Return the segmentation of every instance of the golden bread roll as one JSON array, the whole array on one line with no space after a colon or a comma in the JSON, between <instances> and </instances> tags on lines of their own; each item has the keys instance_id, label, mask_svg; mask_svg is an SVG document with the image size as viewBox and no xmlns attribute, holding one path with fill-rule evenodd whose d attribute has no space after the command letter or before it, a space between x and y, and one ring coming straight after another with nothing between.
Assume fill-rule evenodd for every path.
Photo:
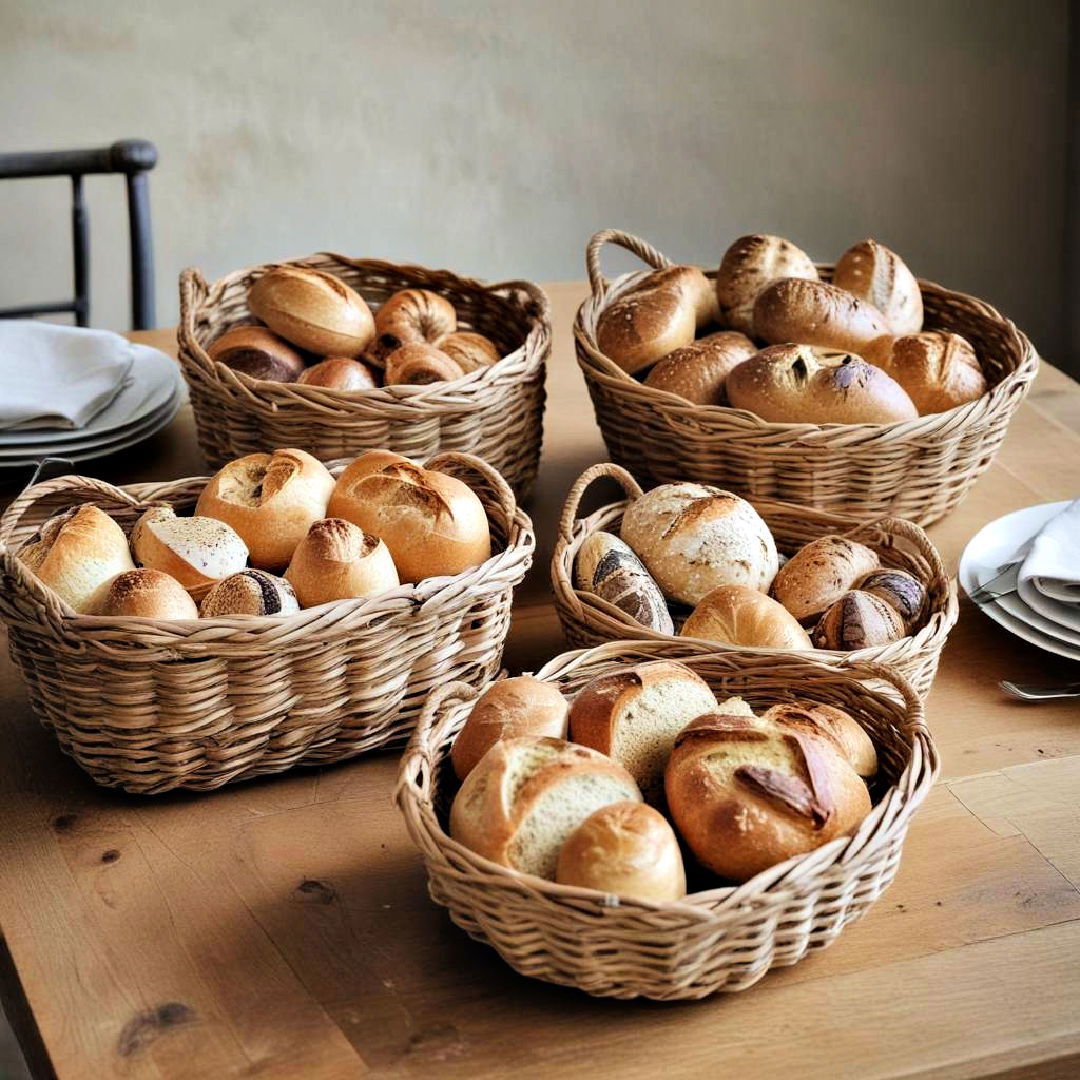
<instances>
[{"instance_id":1,"label":"golden bread roll","mask_svg":"<svg viewBox=\"0 0 1080 1080\"><path fill-rule=\"evenodd\" d=\"M927 590L921 581L906 571L889 568L884 568L870 573L857 583L858 590L876 596L894 608L904 622L908 634L921 623L928 599Z\"/></svg>"},{"instance_id":2,"label":"golden bread roll","mask_svg":"<svg viewBox=\"0 0 1080 1080\"><path fill-rule=\"evenodd\" d=\"M853 590L846 593L826 609L811 632L811 638L816 648L843 651L854 651L886 645L905 637L906 629L902 617L890 604L870 593Z\"/></svg>"},{"instance_id":3,"label":"golden bread roll","mask_svg":"<svg viewBox=\"0 0 1080 1080\"><path fill-rule=\"evenodd\" d=\"M206 349L208 357L253 378L281 382L294 382L305 370L304 360L297 350L265 327L249 325L232 328L221 335Z\"/></svg>"},{"instance_id":4,"label":"golden bread roll","mask_svg":"<svg viewBox=\"0 0 1080 1080\"><path fill-rule=\"evenodd\" d=\"M765 722L778 724L792 728L807 724L823 729L834 739L859 776L867 778L876 774L878 767L877 755L872 739L851 715L840 709L823 703L803 701L774 705L763 714L762 718Z\"/></svg>"},{"instance_id":5,"label":"golden bread roll","mask_svg":"<svg viewBox=\"0 0 1080 1080\"><path fill-rule=\"evenodd\" d=\"M526 675L499 680L478 697L464 725L456 737L451 750L451 762L458 778L463 781L493 744L502 739L530 736L566 738L568 718L568 704L554 684Z\"/></svg>"},{"instance_id":6,"label":"golden bread roll","mask_svg":"<svg viewBox=\"0 0 1080 1080\"><path fill-rule=\"evenodd\" d=\"M593 812L565 841L559 853L555 877L556 882L657 903L681 899L686 894L686 881L680 848L672 827L658 811L641 803L628 801L609 804Z\"/></svg>"},{"instance_id":7,"label":"golden bread roll","mask_svg":"<svg viewBox=\"0 0 1080 1080\"><path fill-rule=\"evenodd\" d=\"M367 365L357 360L344 357L329 357L307 368L303 372L296 380L298 384L316 386L346 391L374 388L377 383L372 371Z\"/></svg>"},{"instance_id":8,"label":"golden bread roll","mask_svg":"<svg viewBox=\"0 0 1080 1080\"><path fill-rule=\"evenodd\" d=\"M204 617L289 615L299 611L299 605L294 590L288 581L259 569L245 569L215 584L206 594L200 606L200 614Z\"/></svg>"},{"instance_id":9,"label":"golden bread roll","mask_svg":"<svg viewBox=\"0 0 1080 1080\"><path fill-rule=\"evenodd\" d=\"M326 518L313 523L304 538L296 548L285 574L301 606L305 608L337 600L375 596L398 586L399 578L387 546L379 539L350 522L335 518Z\"/></svg>"},{"instance_id":10,"label":"golden bread roll","mask_svg":"<svg viewBox=\"0 0 1080 1080\"><path fill-rule=\"evenodd\" d=\"M661 590L644 565L627 544L614 535L601 531L589 536L578 551L575 562L575 581L577 590L592 593L618 608L636 622L659 633L672 634L675 626Z\"/></svg>"},{"instance_id":11,"label":"golden bread roll","mask_svg":"<svg viewBox=\"0 0 1080 1080\"><path fill-rule=\"evenodd\" d=\"M491 366L502 358L498 348L487 336L471 331L456 331L436 341L437 348L457 364L465 374L482 367Z\"/></svg>"},{"instance_id":12,"label":"golden bread roll","mask_svg":"<svg viewBox=\"0 0 1080 1080\"><path fill-rule=\"evenodd\" d=\"M194 600L176 579L160 571L144 567L123 572L99 588L88 605L88 613L108 617L140 617L164 620L197 619L199 612Z\"/></svg>"},{"instance_id":13,"label":"golden bread roll","mask_svg":"<svg viewBox=\"0 0 1080 1080\"><path fill-rule=\"evenodd\" d=\"M252 313L279 335L300 348L321 356L358 357L374 336L374 322L367 304L359 294L334 275L308 267L280 264L271 267L253 283L248 292L248 305Z\"/></svg>"},{"instance_id":14,"label":"golden bread roll","mask_svg":"<svg viewBox=\"0 0 1080 1080\"><path fill-rule=\"evenodd\" d=\"M799 621L815 618L842 596L855 587L856 583L880 566L880 560L872 549L842 536L828 535L807 543L781 567L773 582L771 594Z\"/></svg>"},{"instance_id":15,"label":"golden bread roll","mask_svg":"<svg viewBox=\"0 0 1080 1080\"><path fill-rule=\"evenodd\" d=\"M77 612L84 612L97 589L121 573L135 568L127 538L117 522L98 507L91 504L82 504L54 516L41 525L36 534L18 553L19 559L35 573L42 583L50 587Z\"/></svg>"},{"instance_id":16,"label":"golden bread roll","mask_svg":"<svg viewBox=\"0 0 1080 1080\"><path fill-rule=\"evenodd\" d=\"M724 585L713 590L702 598L682 627L679 635L746 647L794 650L809 650L813 647L809 636L793 615L781 604L764 593L744 585Z\"/></svg>"},{"instance_id":17,"label":"golden bread roll","mask_svg":"<svg viewBox=\"0 0 1080 1080\"><path fill-rule=\"evenodd\" d=\"M843 254L836 264L832 280L835 286L849 292L872 305L884 315L893 334L902 335L918 333L923 327L923 302L917 281L902 259L888 248L872 239L866 239L854 245Z\"/></svg>"},{"instance_id":18,"label":"golden bread roll","mask_svg":"<svg viewBox=\"0 0 1080 1080\"><path fill-rule=\"evenodd\" d=\"M906 390L921 415L943 412L975 400L987 392L987 384L976 355L970 344L961 335L940 331L930 331L901 337L886 342L887 347L874 349L867 359L881 368Z\"/></svg>"},{"instance_id":19,"label":"golden bread roll","mask_svg":"<svg viewBox=\"0 0 1080 1080\"><path fill-rule=\"evenodd\" d=\"M464 373L460 365L437 347L422 343L411 343L399 347L387 356L385 362L385 385L426 385L461 378Z\"/></svg>"},{"instance_id":20,"label":"golden bread roll","mask_svg":"<svg viewBox=\"0 0 1080 1080\"><path fill-rule=\"evenodd\" d=\"M364 359L378 367L384 366L387 357L402 345L434 343L457 330L457 313L452 303L438 293L423 289L405 289L392 294L374 314L375 336Z\"/></svg>"},{"instance_id":21,"label":"golden bread roll","mask_svg":"<svg viewBox=\"0 0 1080 1080\"><path fill-rule=\"evenodd\" d=\"M809 256L790 241L778 236L757 234L740 237L729 247L723 258L716 276L715 289L719 307L720 320L724 325L748 335L753 334L753 307L758 295L771 283L780 278L802 278L818 281L818 271Z\"/></svg>"},{"instance_id":22,"label":"golden bread roll","mask_svg":"<svg viewBox=\"0 0 1080 1080\"><path fill-rule=\"evenodd\" d=\"M284 569L313 522L326 516L327 503L336 482L324 465L305 451L286 447L267 453L251 454L226 464L211 478L198 499L194 514L228 522L245 542L253 566L272 571Z\"/></svg>"},{"instance_id":23,"label":"golden bread roll","mask_svg":"<svg viewBox=\"0 0 1080 1080\"><path fill-rule=\"evenodd\" d=\"M700 268L690 265L673 265L651 272L643 283L635 288L651 288L669 286L679 287L693 304L697 329L716 323L719 317L719 308L715 292L715 288L706 275Z\"/></svg>"},{"instance_id":24,"label":"golden bread roll","mask_svg":"<svg viewBox=\"0 0 1080 1080\"><path fill-rule=\"evenodd\" d=\"M721 331L709 335L670 353L659 361L650 371L644 385L674 393L695 405L722 405L727 403L725 388L727 377L733 369L756 352L758 347L743 334L735 331Z\"/></svg>"}]
</instances>

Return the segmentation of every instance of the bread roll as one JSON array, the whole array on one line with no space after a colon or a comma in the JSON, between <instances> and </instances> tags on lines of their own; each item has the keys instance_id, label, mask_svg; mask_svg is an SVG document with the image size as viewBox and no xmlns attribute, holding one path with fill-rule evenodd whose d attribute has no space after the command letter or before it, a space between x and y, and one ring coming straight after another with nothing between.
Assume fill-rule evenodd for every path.
<instances>
[{"instance_id":1,"label":"bread roll","mask_svg":"<svg viewBox=\"0 0 1080 1080\"><path fill-rule=\"evenodd\" d=\"M208 516L178 517L172 507L151 507L136 521L131 534L131 546L136 560L140 565L161 571L172 576L198 601L214 583L242 569L247 564L248 548L230 524Z\"/></svg>"},{"instance_id":2,"label":"bread roll","mask_svg":"<svg viewBox=\"0 0 1080 1080\"><path fill-rule=\"evenodd\" d=\"M865 592L854 590L846 593L827 608L811 632L811 639L816 648L843 651L854 651L887 645L904 637L906 632L903 620L894 608L878 597Z\"/></svg>"},{"instance_id":3,"label":"bread roll","mask_svg":"<svg viewBox=\"0 0 1080 1080\"><path fill-rule=\"evenodd\" d=\"M98 588L123 572L134 568L127 538L118 524L100 508L91 504L83 504L58 514L42 524L37 533L19 552L19 559L33 571L42 583L50 587L77 612L83 612Z\"/></svg>"},{"instance_id":4,"label":"bread roll","mask_svg":"<svg viewBox=\"0 0 1080 1080\"><path fill-rule=\"evenodd\" d=\"M780 278L802 278L818 281L817 268L806 253L786 239L776 236L758 234L740 237L729 248L723 258L716 276L715 289L718 301L720 319L723 324L748 335L753 334L753 306L758 295L772 282Z\"/></svg>"},{"instance_id":5,"label":"bread roll","mask_svg":"<svg viewBox=\"0 0 1080 1080\"><path fill-rule=\"evenodd\" d=\"M875 596L887 603L899 614L904 622L908 634L921 623L927 600L927 592L924 584L911 574L901 570L891 568L878 570L869 574L858 583L858 590Z\"/></svg>"},{"instance_id":6,"label":"bread roll","mask_svg":"<svg viewBox=\"0 0 1080 1080\"><path fill-rule=\"evenodd\" d=\"M457 313L451 302L439 294L426 289L405 289L392 294L375 313L375 338L364 359L382 368L387 357L403 345L412 344L434 343L457 331Z\"/></svg>"},{"instance_id":7,"label":"bread roll","mask_svg":"<svg viewBox=\"0 0 1080 1080\"><path fill-rule=\"evenodd\" d=\"M861 353L877 339L892 332L885 316L870 304L846 291L824 282L797 278L782 278L767 286L756 298L753 314L753 335L771 344L794 343L818 346L823 348Z\"/></svg>"},{"instance_id":8,"label":"bread roll","mask_svg":"<svg viewBox=\"0 0 1080 1080\"><path fill-rule=\"evenodd\" d=\"M196 515L213 518L231 525L247 545L252 565L275 572L284 569L313 522L326 516L327 503L334 488L334 479L323 464L303 450L288 448L243 457L227 464L213 476L201 493L195 509Z\"/></svg>"},{"instance_id":9,"label":"bread roll","mask_svg":"<svg viewBox=\"0 0 1080 1080\"><path fill-rule=\"evenodd\" d=\"M326 518L313 523L305 537L296 548L285 575L301 606L305 608L342 599L376 596L397 586L399 579L389 551L383 541L349 522L336 518Z\"/></svg>"},{"instance_id":10,"label":"bread roll","mask_svg":"<svg viewBox=\"0 0 1080 1080\"><path fill-rule=\"evenodd\" d=\"M466 374L481 367L490 366L502 359L498 347L487 337L479 333L468 331L458 331L447 335L436 342L437 348L456 363Z\"/></svg>"},{"instance_id":11,"label":"bread roll","mask_svg":"<svg viewBox=\"0 0 1080 1080\"><path fill-rule=\"evenodd\" d=\"M901 258L889 249L872 239L866 239L854 245L843 254L836 264L832 279L835 286L845 290L872 305L885 316L893 335L917 334L923 327L923 306L921 294L917 281Z\"/></svg>"},{"instance_id":12,"label":"bread roll","mask_svg":"<svg viewBox=\"0 0 1080 1080\"><path fill-rule=\"evenodd\" d=\"M690 265L673 265L653 271L642 283L635 287L648 289L657 287L674 286L680 289L694 305L696 326L699 329L717 322L719 317L719 309L714 286L700 268Z\"/></svg>"},{"instance_id":13,"label":"bread roll","mask_svg":"<svg viewBox=\"0 0 1080 1080\"><path fill-rule=\"evenodd\" d=\"M884 424L916 419L918 414L907 393L882 370L849 353L829 353L805 345L785 344L764 349L737 367L727 379L727 393L732 406L750 411L770 423L845 424Z\"/></svg>"},{"instance_id":14,"label":"bread roll","mask_svg":"<svg viewBox=\"0 0 1080 1080\"><path fill-rule=\"evenodd\" d=\"M656 903L681 899L686 894L686 879L678 841L669 823L657 810L638 802L618 802L602 807L589 816L567 839L559 852L555 880L560 884L588 888Z\"/></svg>"},{"instance_id":15,"label":"bread roll","mask_svg":"<svg viewBox=\"0 0 1080 1080\"><path fill-rule=\"evenodd\" d=\"M867 788L834 740L801 726L792 728L747 716L714 712L697 718L680 733L666 770L665 786L670 814L679 833L703 866L730 881L742 882L780 862L853 832L871 808Z\"/></svg>"},{"instance_id":16,"label":"bread roll","mask_svg":"<svg viewBox=\"0 0 1080 1080\"><path fill-rule=\"evenodd\" d=\"M458 778L464 780L488 750L499 740L527 736L566 738L568 722L568 704L555 685L527 675L499 680L478 697L464 725L454 741L451 751L451 762Z\"/></svg>"},{"instance_id":17,"label":"bread roll","mask_svg":"<svg viewBox=\"0 0 1080 1080\"><path fill-rule=\"evenodd\" d=\"M845 711L823 703L813 702L795 702L774 705L764 713L762 718L765 722L778 724L792 730L806 724L822 729L834 739L858 775L867 778L876 774L878 767L876 749L868 733Z\"/></svg>"},{"instance_id":18,"label":"bread roll","mask_svg":"<svg viewBox=\"0 0 1080 1080\"><path fill-rule=\"evenodd\" d=\"M716 700L707 683L691 669L675 662L656 661L643 663L592 679L579 693L570 708L570 737L574 742L591 747L623 765L634 778L647 800L655 803L662 797L664 769L677 733L694 717L716 708Z\"/></svg>"},{"instance_id":19,"label":"bread roll","mask_svg":"<svg viewBox=\"0 0 1080 1080\"><path fill-rule=\"evenodd\" d=\"M340 476L330 498L328 514L348 520L385 541L403 582L417 582L429 577L459 574L486 561L491 555L490 529L482 502L464 482L445 474L417 466L404 459L390 460L384 451L375 462L366 453L348 466Z\"/></svg>"},{"instance_id":20,"label":"bread roll","mask_svg":"<svg viewBox=\"0 0 1080 1080\"><path fill-rule=\"evenodd\" d=\"M807 543L779 570L772 585L772 595L799 621L815 618L843 595L855 587L856 583L880 566L879 558L873 550L859 543L838 535L828 535Z\"/></svg>"},{"instance_id":21,"label":"bread roll","mask_svg":"<svg viewBox=\"0 0 1080 1080\"><path fill-rule=\"evenodd\" d=\"M291 345L264 327L251 325L236 327L219 336L206 350L210 358L253 378L281 382L293 382L305 371L305 365L302 356Z\"/></svg>"},{"instance_id":22,"label":"bread roll","mask_svg":"<svg viewBox=\"0 0 1080 1080\"><path fill-rule=\"evenodd\" d=\"M88 606L88 613L106 617L142 617L163 620L196 619L199 613L195 602L179 582L168 574L149 568L139 568L123 572L98 588Z\"/></svg>"},{"instance_id":23,"label":"bread roll","mask_svg":"<svg viewBox=\"0 0 1080 1080\"><path fill-rule=\"evenodd\" d=\"M685 622L680 632L681 636L749 647L794 650L811 650L812 646L809 636L796 619L780 603L759 591L744 585L725 585L713 590L702 599Z\"/></svg>"},{"instance_id":24,"label":"bread roll","mask_svg":"<svg viewBox=\"0 0 1080 1080\"><path fill-rule=\"evenodd\" d=\"M372 371L367 365L356 360L344 357L330 357L304 370L297 380L298 384L316 386L346 391L374 388L377 383Z\"/></svg>"},{"instance_id":25,"label":"bread roll","mask_svg":"<svg viewBox=\"0 0 1080 1080\"><path fill-rule=\"evenodd\" d=\"M201 603L200 612L203 617L290 615L300 610L294 590L288 581L258 569L247 569L236 573L211 587Z\"/></svg>"},{"instance_id":26,"label":"bread roll","mask_svg":"<svg viewBox=\"0 0 1080 1080\"><path fill-rule=\"evenodd\" d=\"M336 276L308 267L282 264L271 267L253 283L248 293L248 305L252 313L289 342L316 355L356 357L362 353L374 335L374 323L370 310L362 297Z\"/></svg>"},{"instance_id":27,"label":"bread roll","mask_svg":"<svg viewBox=\"0 0 1080 1080\"><path fill-rule=\"evenodd\" d=\"M674 634L674 626L668 606L658 585L629 546L616 536L602 531L589 536L578 551L575 563L575 579L578 590L592 593L617 607L636 622L659 633Z\"/></svg>"},{"instance_id":28,"label":"bread roll","mask_svg":"<svg viewBox=\"0 0 1080 1080\"><path fill-rule=\"evenodd\" d=\"M939 331L929 331L893 339L883 339L884 347L875 347L867 358L888 373L909 395L921 415L946 411L977 399L987 392L987 384L976 355L970 344L961 335Z\"/></svg>"},{"instance_id":29,"label":"bread roll","mask_svg":"<svg viewBox=\"0 0 1080 1080\"><path fill-rule=\"evenodd\" d=\"M751 505L742 498L720 488L692 483L678 483L657 486L631 503L622 519L621 536L642 560L667 597L695 606L708 592L723 584L741 584L766 591L777 571L777 553L770 530Z\"/></svg>"},{"instance_id":30,"label":"bread roll","mask_svg":"<svg viewBox=\"0 0 1080 1080\"><path fill-rule=\"evenodd\" d=\"M405 344L389 354L385 362L385 385L424 385L461 378L464 373L460 365L435 346L422 343Z\"/></svg>"},{"instance_id":31,"label":"bread roll","mask_svg":"<svg viewBox=\"0 0 1080 1080\"><path fill-rule=\"evenodd\" d=\"M725 386L727 377L734 368L756 352L757 348L744 334L733 331L720 331L698 340L667 355L651 369L644 385L674 393L696 405L724 405L727 401Z\"/></svg>"},{"instance_id":32,"label":"bread roll","mask_svg":"<svg viewBox=\"0 0 1080 1080\"><path fill-rule=\"evenodd\" d=\"M640 801L641 796L633 780L623 767L597 751L553 738L528 736L497 741L468 775L453 802L450 814L450 830L452 838L480 855L503 866L551 880L555 874L559 850L575 829L600 807L615 802Z\"/></svg>"}]
</instances>

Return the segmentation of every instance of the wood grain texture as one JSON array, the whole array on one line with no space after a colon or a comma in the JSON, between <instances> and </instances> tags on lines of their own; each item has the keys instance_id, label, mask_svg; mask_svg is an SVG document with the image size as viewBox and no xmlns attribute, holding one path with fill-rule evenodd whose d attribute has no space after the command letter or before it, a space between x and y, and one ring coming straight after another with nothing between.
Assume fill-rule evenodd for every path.
<instances>
[{"instance_id":1,"label":"wood grain texture","mask_svg":"<svg viewBox=\"0 0 1080 1080\"><path fill-rule=\"evenodd\" d=\"M943 779L914 821L897 881L880 903L830 950L772 976L747 993L680 1005L603 1001L518 977L491 951L468 940L427 897L424 874L390 799L397 759L389 754L230 788L207 796L126 797L94 788L35 721L10 662L0 660L0 719L7 749L0 757L0 926L54 1072L59 1078L346 1077L552 1077L572 1074L585 1060L596 1077L685 1077L716 1070L756 1078L1007 1077L1055 1080L1080 1074L1080 818L1080 710L1073 701L1026 707L998 693L997 678L1075 679L1076 666L1016 640L965 603L930 698L927 714L944 759ZM551 285L555 331L544 460L532 507L541 550L516 612L505 661L512 670L534 669L563 646L548 598L547 568L556 517L567 488L585 466L605 456L573 354L569 329L583 285ZM1080 494L1080 387L1045 367L994 464L958 511L930 531L952 569L966 541L984 523L1013 508ZM184 411L170 429L136 450L93 465L94 474L124 482L200 473L190 414Z\"/></svg>"}]
</instances>

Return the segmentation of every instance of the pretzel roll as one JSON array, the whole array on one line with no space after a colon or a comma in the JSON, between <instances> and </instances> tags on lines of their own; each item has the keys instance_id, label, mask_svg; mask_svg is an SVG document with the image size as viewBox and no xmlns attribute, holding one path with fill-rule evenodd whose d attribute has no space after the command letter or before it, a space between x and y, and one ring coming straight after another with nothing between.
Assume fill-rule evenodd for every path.
<instances>
[{"instance_id":1,"label":"pretzel roll","mask_svg":"<svg viewBox=\"0 0 1080 1080\"><path fill-rule=\"evenodd\" d=\"M460 378L464 373L460 365L435 346L423 343L412 343L401 346L389 354L386 359L385 376L385 385L426 385Z\"/></svg>"},{"instance_id":2,"label":"pretzel roll","mask_svg":"<svg viewBox=\"0 0 1080 1080\"><path fill-rule=\"evenodd\" d=\"M297 384L317 386L345 391L374 388L377 383L372 371L367 365L359 361L344 357L330 357L304 370L297 380Z\"/></svg>"},{"instance_id":3,"label":"pretzel roll","mask_svg":"<svg viewBox=\"0 0 1080 1080\"><path fill-rule=\"evenodd\" d=\"M374 314L374 339L364 359L378 367L382 367L388 356L403 345L417 343L434 343L457 330L457 312L449 300L432 291L418 288L401 290L391 295Z\"/></svg>"},{"instance_id":4,"label":"pretzel roll","mask_svg":"<svg viewBox=\"0 0 1080 1080\"><path fill-rule=\"evenodd\" d=\"M399 584L399 578L386 543L350 522L335 518L325 518L312 524L306 536L296 548L285 575L301 606L306 608L340 599L369 597L388 591Z\"/></svg>"},{"instance_id":5,"label":"pretzel roll","mask_svg":"<svg viewBox=\"0 0 1080 1080\"><path fill-rule=\"evenodd\" d=\"M644 385L674 393L695 405L722 405L727 403L726 382L732 370L757 351L756 345L742 333L735 331L721 331L706 336L665 356L651 369Z\"/></svg>"},{"instance_id":6,"label":"pretzel roll","mask_svg":"<svg viewBox=\"0 0 1080 1080\"><path fill-rule=\"evenodd\" d=\"M884 339L876 345L867 359L881 368L906 390L921 415L946 411L975 400L987 392L987 384L974 349L961 335L942 331L930 331L891 339Z\"/></svg>"},{"instance_id":7,"label":"pretzel roll","mask_svg":"<svg viewBox=\"0 0 1080 1080\"><path fill-rule=\"evenodd\" d=\"M722 324L749 335L753 333L753 307L758 295L773 281L779 278L800 278L818 280L818 271L809 256L790 241L778 236L755 234L738 238L725 253L716 276L715 289Z\"/></svg>"},{"instance_id":8,"label":"pretzel roll","mask_svg":"<svg viewBox=\"0 0 1080 1080\"><path fill-rule=\"evenodd\" d=\"M781 567L772 584L771 594L799 621L815 618L847 592L855 587L856 583L881 566L877 553L864 545L841 536L831 535L818 538L806 544Z\"/></svg>"},{"instance_id":9,"label":"pretzel roll","mask_svg":"<svg viewBox=\"0 0 1080 1080\"><path fill-rule=\"evenodd\" d=\"M294 382L305 370L304 360L297 350L265 327L251 325L232 328L221 335L206 349L210 358L253 378L281 382Z\"/></svg>"},{"instance_id":10,"label":"pretzel roll","mask_svg":"<svg viewBox=\"0 0 1080 1080\"><path fill-rule=\"evenodd\" d=\"M794 650L810 650L813 646L807 633L795 618L783 605L760 591L744 585L725 585L713 590L701 599L679 632L683 636L748 647Z\"/></svg>"},{"instance_id":11,"label":"pretzel roll","mask_svg":"<svg viewBox=\"0 0 1080 1080\"><path fill-rule=\"evenodd\" d=\"M901 258L885 246L872 239L866 239L854 245L843 254L836 264L832 279L835 286L849 292L872 305L885 316L894 335L917 334L922 328L924 314L921 293L916 279Z\"/></svg>"},{"instance_id":12,"label":"pretzel roll","mask_svg":"<svg viewBox=\"0 0 1080 1080\"><path fill-rule=\"evenodd\" d=\"M486 336L472 331L456 331L438 340L437 347L458 365L465 374L482 367L489 366L497 362L501 357L498 347Z\"/></svg>"}]
</instances>

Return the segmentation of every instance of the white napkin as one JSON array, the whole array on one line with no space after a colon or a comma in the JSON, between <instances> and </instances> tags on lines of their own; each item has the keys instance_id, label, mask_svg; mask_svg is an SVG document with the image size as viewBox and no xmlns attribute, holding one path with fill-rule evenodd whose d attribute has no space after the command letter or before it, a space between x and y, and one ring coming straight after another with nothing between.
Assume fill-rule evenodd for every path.
<instances>
[{"instance_id":1,"label":"white napkin","mask_svg":"<svg viewBox=\"0 0 1080 1080\"><path fill-rule=\"evenodd\" d=\"M72 327L27 320L0 320L0 429L40 428L81 429L114 400L127 383L133 360L132 345L120 335L107 331Z\"/></svg>"},{"instance_id":2,"label":"white napkin","mask_svg":"<svg viewBox=\"0 0 1080 1080\"><path fill-rule=\"evenodd\" d=\"M1034 539L1018 573L1018 590L1020 597L1030 607L1047 618L1064 626L1080 631L1080 499L1076 499L1047 523Z\"/></svg>"}]
</instances>

